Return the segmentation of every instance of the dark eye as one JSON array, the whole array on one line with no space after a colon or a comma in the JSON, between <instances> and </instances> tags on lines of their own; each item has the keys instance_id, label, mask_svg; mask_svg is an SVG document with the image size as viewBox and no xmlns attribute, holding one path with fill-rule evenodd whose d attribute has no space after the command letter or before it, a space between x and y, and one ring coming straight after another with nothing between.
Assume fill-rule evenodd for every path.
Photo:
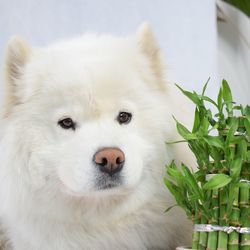
<instances>
[{"instance_id":1,"label":"dark eye","mask_svg":"<svg viewBox=\"0 0 250 250\"><path fill-rule=\"evenodd\" d=\"M70 118L66 118L58 121L58 125L59 125L64 129L71 129L75 130L75 126L76 126L75 122Z\"/></svg>"},{"instance_id":2,"label":"dark eye","mask_svg":"<svg viewBox=\"0 0 250 250\"><path fill-rule=\"evenodd\" d=\"M127 124L131 121L132 115L131 113L125 112L120 112L117 118L118 122L121 124Z\"/></svg>"}]
</instances>

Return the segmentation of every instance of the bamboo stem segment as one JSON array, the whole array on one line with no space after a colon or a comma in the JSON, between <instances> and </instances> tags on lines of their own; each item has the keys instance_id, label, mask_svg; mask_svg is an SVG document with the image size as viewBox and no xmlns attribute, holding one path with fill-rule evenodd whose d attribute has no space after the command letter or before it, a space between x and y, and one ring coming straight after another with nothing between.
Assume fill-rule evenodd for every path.
<instances>
[{"instance_id":1,"label":"bamboo stem segment","mask_svg":"<svg viewBox=\"0 0 250 250\"><path fill-rule=\"evenodd\" d=\"M211 207L213 216L211 222L210 220L210 224L218 224L219 212L219 202L218 189L216 189L212 191L212 203ZM217 248L218 234L219 233L215 231L213 232L209 232L208 237L207 249L210 250L216 250Z\"/></svg>"},{"instance_id":2,"label":"bamboo stem segment","mask_svg":"<svg viewBox=\"0 0 250 250\"><path fill-rule=\"evenodd\" d=\"M235 193L234 191L235 197L235 201L234 199L232 211L230 219L230 225L232 226L239 227L240 225L240 216L239 199L239 187L235 188ZM240 242L239 233L234 231L229 235L228 248L230 250L239 250L239 244Z\"/></svg>"},{"instance_id":3,"label":"bamboo stem segment","mask_svg":"<svg viewBox=\"0 0 250 250\"><path fill-rule=\"evenodd\" d=\"M249 188L240 188L240 203L241 217L246 219L242 220L242 226L245 227L250 227L250 213L249 194L250 196ZM250 234L242 234L241 237L240 250L249 250L250 248Z\"/></svg>"},{"instance_id":4,"label":"bamboo stem segment","mask_svg":"<svg viewBox=\"0 0 250 250\"><path fill-rule=\"evenodd\" d=\"M219 225L223 226L227 226L228 225L228 221L226 211L227 202L226 195L226 190L223 188L219 190L219 211L220 215L219 220ZM227 250L228 238L228 234L225 232L220 231L218 235L218 246L217 250Z\"/></svg>"}]
</instances>

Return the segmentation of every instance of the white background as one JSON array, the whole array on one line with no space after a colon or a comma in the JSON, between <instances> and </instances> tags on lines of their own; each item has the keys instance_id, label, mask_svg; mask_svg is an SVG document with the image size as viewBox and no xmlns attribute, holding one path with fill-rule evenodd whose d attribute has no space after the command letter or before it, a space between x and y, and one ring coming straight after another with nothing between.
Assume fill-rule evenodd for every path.
<instances>
[{"instance_id":1,"label":"white background","mask_svg":"<svg viewBox=\"0 0 250 250\"><path fill-rule=\"evenodd\" d=\"M222 2L219 2L219 6L223 11L222 18L226 21L218 22L218 77L227 79L231 85L234 97L237 102L245 105L250 103L250 19L246 15L239 11L235 8Z\"/></svg>"},{"instance_id":2,"label":"white background","mask_svg":"<svg viewBox=\"0 0 250 250\"><path fill-rule=\"evenodd\" d=\"M219 83L216 78L217 74L217 60L216 56L217 50L216 12L214 0L129 0L35 0L0 0L0 56L1 60L0 67L3 63L3 59L4 49L9 38L14 35L17 34L23 37L35 46L45 45L56 40L79 35L87 31L101 33L111 33L115 35L126 35L135 33L139 24L146 20L152 25L163 51L168 71L168 79L190 89L200 90L202 86L209 76L212 78L208 92L213 94L217 91Z\"/></svg>"}]
</instances>

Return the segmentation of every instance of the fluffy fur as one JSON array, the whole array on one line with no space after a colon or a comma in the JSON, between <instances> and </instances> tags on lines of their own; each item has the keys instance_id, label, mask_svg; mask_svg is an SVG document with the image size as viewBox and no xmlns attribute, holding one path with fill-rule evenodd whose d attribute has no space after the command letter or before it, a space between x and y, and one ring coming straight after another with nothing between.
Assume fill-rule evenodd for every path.
<instances>
[{"instance_id":1,"label":"fluffy fur","mask_svg":"<svg viewBox=\"0 0 250 250\"><path fill-rule=\"evenodd\" d=\"M9 42L6 59L6 95L2 121L1 136L0 198L1 200L0 213L11 247L18 250L37 250L128 249L173 249L178 245L189 242L191 230L182 212L176 209L168 213L163 213L167 206L175 204L165 186L163 185L164 165L175 157L189 164L189 152L184 145L166 148L165 141L177 139L172 114L179 118L185 117L183 102L171 85L165 82L164 69L159 49L149 26L144 24L139 29L135 37L120 38L108 36L85 35L79 38L54 44L45 48L32 48L20 38L14 38ZM96 183L104 177L92 162L93 156L97 150L104 147L117 147L123 150L126 158L124 167L121 173L123 182L112 189L100 189ZM65 130L58 126L58 120L70 116L77 124L75 130ZM116 119L120 111L131 112L133 116L130 124L119 124Z\"/></svg>"}]
</instances>

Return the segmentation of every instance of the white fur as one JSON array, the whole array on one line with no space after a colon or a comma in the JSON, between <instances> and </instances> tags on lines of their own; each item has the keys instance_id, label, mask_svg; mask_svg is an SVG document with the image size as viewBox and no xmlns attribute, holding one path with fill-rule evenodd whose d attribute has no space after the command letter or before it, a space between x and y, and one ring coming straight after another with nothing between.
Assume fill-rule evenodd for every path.
<instances>
[{"instance_id":1,"label":"white fur","mask_svg":"<svg viewBox=\"0 0 250 250\"><path fill-rule=\"evenodd\" d=\"M165 163L171 161L174 157L188 162L189 152L184 148L166 147L165 141L176 139L175 127L172 116L183 117L183 103L170 84L165 83L159 49L149 34L149 28L144 26L138 33L137 37L119 38L104 36L86 35L76 39L63 42L44 48L28 49L28 45L18 39L10 43L7 55L7 86L9 84L1 130L0 213L11 243L14 249L22 250L115 249L173 249L178 245L187 243L190 238L190 229L183 213L177 209L165 214L164 210L175 203L164 186L163 180ZM99 171L92 163L93 155L101 147L118 147L123 150L126 158L122 173L124 184L116 188L105 190L98 190L95 185L96 178L101 178ZM57 123L62 117L70 117L78 123L75 131L62 129ZM119 111L127 111L133 114L131 122L126 125L120 125L116 120Z\"/></svg>"}]
</instances>

